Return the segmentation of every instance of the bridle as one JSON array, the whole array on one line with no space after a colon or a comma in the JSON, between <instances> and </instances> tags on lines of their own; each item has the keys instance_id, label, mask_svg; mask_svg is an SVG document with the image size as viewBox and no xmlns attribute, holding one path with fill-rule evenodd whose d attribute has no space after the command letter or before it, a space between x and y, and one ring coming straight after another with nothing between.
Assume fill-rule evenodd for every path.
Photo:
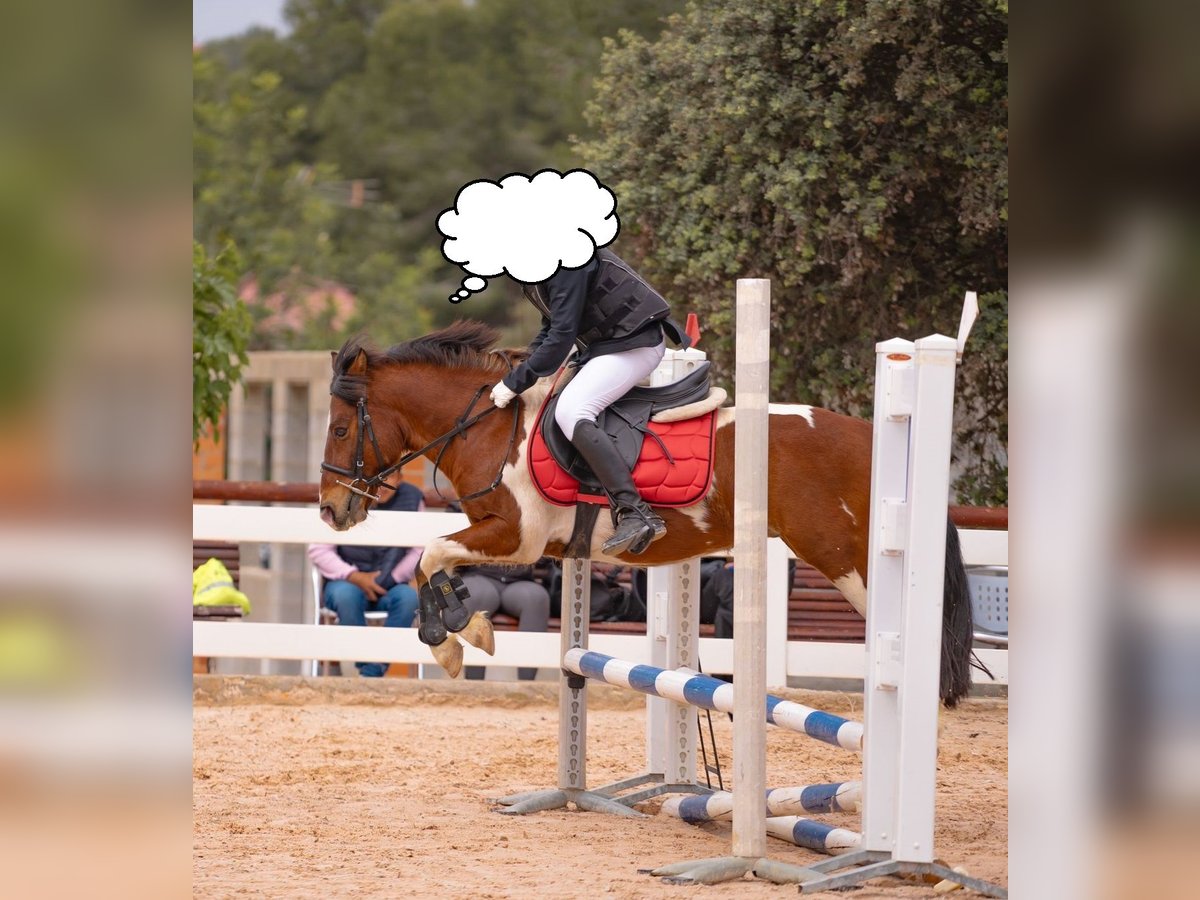
<instances>
[{"instance_id":1,"label":"bridle","mask_svg":"<svg viewBox=\"0 0 1200 900\"><path fill-rule=\"evenodd\" d=\"M364 458L365 440L370 440L377 462L383 459L373 428L371 416L367 409L366 389L357 401L358 429L353 469L337 466L322 460L320 469L352 480L348 482L336 478L334 482L356 494L380 503L380 496L370 490L384 488L395 492L396 488L383 481L386 477L438 445L442 445L434 463L433 483L439 497L450 502L462 502L478 498L495 490L501 482L505 465L515 444L518 429L520 404L512 402L513 415L509 443L494 479L487 488L458 498L445 498L437 484L437 472L443 456L454 438L461 435L472 426L501 407L493 406L471 416L471 411L489 386L485 384L476 391L466 410L456 419L454 427L419 449L413 451L369 477L365 475Z\"/></svg>"}]
</instances>

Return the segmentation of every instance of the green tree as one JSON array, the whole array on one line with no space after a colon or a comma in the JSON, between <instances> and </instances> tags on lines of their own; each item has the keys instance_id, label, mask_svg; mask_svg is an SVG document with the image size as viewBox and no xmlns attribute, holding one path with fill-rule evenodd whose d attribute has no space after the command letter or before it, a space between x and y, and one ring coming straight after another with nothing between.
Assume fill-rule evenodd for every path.
<instances>
[{"instance_id":1,"label":"green tree","mask_svg":"<svg viewBox=\"0 0 1200 900\"><path fill-rule=\"evenodd\" d=\"M320 188L337 178L336 168L326 163L305 161L299 140L309 123L309 111L275 71L226 70L219 58L198 52L193 63L194 92L193 115L195 236L211 251L230 240L244 251L247 268L270 285L301 268L317 276L333 271L330 234L340 210Z\"/></svg>"},{"instance_id":2,"label":"green tree","mask_svg":"<svg viewBox=\"0 0 1200 900\"><path fill-rule=\"evenodd\" d=\"M252 321L245 304L238 298L236 287L241 274L240 260L234 246L228 245L214 257L209 257L202 245L194 241L193 250L193 440L197 440L206 424L216 425L228 401L231 389L240 379L242 369L248 362L246 352Z\"/></svg>"},{"instance_id":3,"label":"green tree","mask_svg":"<svg viewBox=\"0 0 1200 900\"><path fill-rule=\"evenodd\" d=\"M962 372L956 449L968 470L958 486L966 499L1000 501L1006 496L1007 384L1007 5L1005 0L897 1L764 0L692 2L655 42L627 31L607 46L595 97L587 112L599 135L581 146L582 156L619 197L623 226L622 248L685 309L698 310L711 335L706 347L727 376L731 375L733 280L743 276L771 277L773 287L773 389L776 399L815 402L862 416L870 413L874 342L881 338L955 332L964 290L981 292L981 321Z\"/></svg>"},{"instance_id":4,"label":"green tree","mask_svg":"<svg viewBox=\"0 0 1200 900\"><path fill-rule=\"evenodd\" d=\"M681 7L681 0L620 0L605 4L536 0L483 0L469 5L457 0L290 0L286 9L291 32L280 38L263 29L207 45L194 55L195 236L213 251L229 238L239 246L263 296L282 297L285 308L306 299L328 281L343 285L355 294L359 312L344 332L364 330L379 344L409 338L466 314L504 328L522 306L516 291L502 282L460 307L445 302L463 274L440 258L436 216L469 180L552 166L567 168L580 164L571 137L591 134L582 112L599 69L604 37L623 27L648 35L658 32L664 15ZM327 315L298 332L267 325L269 312L260 304L251 305L258 322L252 347L327 347L347 336L330 329ZM515 343L529 337L513 332Z\"/></svg>"}]
</instances>

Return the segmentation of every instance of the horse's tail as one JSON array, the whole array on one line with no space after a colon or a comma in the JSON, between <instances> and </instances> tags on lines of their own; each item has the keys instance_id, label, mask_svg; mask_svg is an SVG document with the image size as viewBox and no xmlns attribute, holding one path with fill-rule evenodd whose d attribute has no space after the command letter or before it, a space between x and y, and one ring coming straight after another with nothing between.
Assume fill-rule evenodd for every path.
<instances>
[{"instance_id":1,"label":"horse's tail","mask_svg":"<svg viewBox=\"0 0 1200 900\"><path fill-rule=\"evenodd\" d=\"M943 608L943 627L940 684L940 697L946 708L952 708L967 695L971 685L971 665L973 634L973 619L968 582L957 527L947 520Z\"/></svg>"}]
</instances>

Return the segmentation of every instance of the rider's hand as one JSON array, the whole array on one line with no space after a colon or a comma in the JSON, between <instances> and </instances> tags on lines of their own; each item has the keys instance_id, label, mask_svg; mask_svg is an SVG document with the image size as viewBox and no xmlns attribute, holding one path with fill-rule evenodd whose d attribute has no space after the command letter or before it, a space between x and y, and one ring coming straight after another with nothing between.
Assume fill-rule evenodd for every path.
<instances>
[{"instance_id":1,"label":"rider's hand","mask_svg":"<svg viewBox=\"0 0 1200 900\"><path fill-rule=\"evenodd\" d=\"M378 571L370 572L355 571L348 576L348 581L361 589L366 595L368 600L376 601L385 594L386 590L379 585L376 580L380 573Z\"/></svg>"},{"instance_id":2,"label":"rider's hand","mask_svg":"<svg viewBox=\"0 0 1200 900\"><path fill-rule=\"evenodd\" d=\"M491 398L494 404L498 408L504 408L518 395L509 388L501 381L492 389Z\"/></svg>"}]
</instances>

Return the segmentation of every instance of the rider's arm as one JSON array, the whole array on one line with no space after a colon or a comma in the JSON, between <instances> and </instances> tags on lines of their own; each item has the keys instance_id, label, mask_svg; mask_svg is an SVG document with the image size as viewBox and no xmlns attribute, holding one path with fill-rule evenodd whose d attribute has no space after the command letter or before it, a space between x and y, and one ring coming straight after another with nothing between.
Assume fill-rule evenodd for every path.
<instances>
[{"instance_id":1,"label":"rider's arm","mask_svg":"<svg viewBox=\"0 0 1200 900\"><path fill-rule=\"evenodd\" d=\"M549 333L551 324L549 318L543 316L541 328L538 333L528 346L527 351L528 355L534 354L540 347Z\"/></svg>"},{"instance_id":2,"label":"rider's arm","mask_svg":"<svg viewBox=\"0 0 1200 900\"><path fill-rule=\"evenodd\" d=\"M550 316L535 342L530 345L530 356L503 379L505 386L519 394L530 387L540 378L553 374L564 362L573 348L587 297L588 281L592 266L586 266L577 270L560 270L547 283L548 302Z\"/></svg>"}]
</instances>

